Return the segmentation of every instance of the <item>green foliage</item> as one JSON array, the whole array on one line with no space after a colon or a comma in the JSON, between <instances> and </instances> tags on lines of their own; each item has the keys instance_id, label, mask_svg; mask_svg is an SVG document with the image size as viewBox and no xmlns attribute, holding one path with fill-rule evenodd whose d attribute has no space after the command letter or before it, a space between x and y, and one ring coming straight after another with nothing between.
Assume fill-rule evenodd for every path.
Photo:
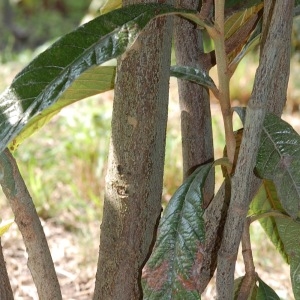
<instances>
[{"instance_id":1,"label":"green foliage","mask_svg":"<svg viewBox=\"0 0 300 300\"><path fill-rule=\"evenodd\" d=\"M284 217L285 212L282 207L278 198L274 184L272 182L264 180L262 185L254 198L251 203L249 214L251 216L261 215L265 213L271 213L272 211L276 211L281 212ZM260 218L258 219L262 227L272 242L275 246L277 250L282 256L287 263L288 261L288 256L286 252L285 247L278 231L278 228L276 222L276 218L271 215L268 217Z\"/></svg>"},{"instance_id":2,"label":"green foliage","mask_svg":"<svg viewBox=\"0 0 300 300\"><path fill-rule=\"evenodd\" d=\"M138 35L146 24L154 17L173 12L184 12L188 13L190 11L175 9L168 5L151 4L150 6L138 5L123 8L99 17L80 27L73 32L64 36L47 50L41 54L34 60L19 74L15 78L12 84L0 97L0 127L1 131L0 136L1 140L0 147L3 150L8 143L19 134L28 123L39 114L44 112L43 121L40 121L40 125L44 124L46 119L54 115L53 111L57 111L63 106L58 102L61 96L82 73L94 66L99 65L120 55L131 47ZM69 99L66 104L72 103L72 99ZM112 83L112 78L109 78L108 82ZM51 110L45 111L51 106ZM29 126L36 121L35 119ZM38 125L36 129L40 129ZM33 130L29 130L31 134Z\"/></svg>"},{"instance_id":3,"label":"green foliage","mask_svg":"<svg viewBox=\"0 0 300 300\"><path fill-rule=\"evenodd\" d=\"M274 182L281 204L288 214L294 218L297 218L299 213L300 193L299 186L300 154L299 149L300 137L296 131L287 123L278 117L272 114L267 114L265 118L261 139L261 142L257 156L256 171L259 177L271 180ZM234 108L244 122L246 109Z\"/></svg>"},{"instance_id":4,"label":"green foliage","mask_svg":"<svg viewBox=\"0 0 300 300\"><path fill-rule=\"evenodd\" d=\"M203 70L197 69L192 67L184 66L172 66L170 70L170 75L175 77L197 83L208 88L212 90L216 90L216 86L211 77Z\"/></svg>"},{"instance_id":5,"label":"green foliage","mask_svg":"<svg viewBox=\"0 0 300 300\"><path fill-rule=\"evenodd\" d=\"M203 249L203 244L205 237L203 215L204 211L202 207L203 201L203 197L202 190L207 176L211 168L212 164L208 164L199 167L182 185L175 193L171 199L165 211L160 223L158 230L158 236L154 251L145 268L143 276L144 294L144 299L200 299L197 292L197 268L201 261Z\"/></svg>"},{"instance_id":6,"label":"green foliage","mask_svg":"<svg viewBox=\"0 0 300 300\"><path fill-rule=\"evenodd\" d=\"M128 51L137 51L143 45L135 44L136 39L150 20L159 16L177 14L192 21L202 29L207 31L215 42L216 53L224 54L223 60L229 63L224 70L233 73L237 65L246 54L258 43L261 32L261 20L262 0L243 1L232 0L225 3L226 20L223 37L218 39L219 29L208 19L203 19L194 11L178 9L168 5L152 4L127 6L99 17L64 36L36 58L22 71L16 76L12 84L0 97L0 151L10 143L10 149L15 150L21 142L48 122L63 108L84 98L113 89L116 69L114 66L104 66L103 63L118 57L122 60ZM152 254L144 269L143 278L144 299L200 299L197 283L204 253L205 233L203 198L203 190L205 182L213 163L209 163L201 166L186 180L174 194L167 206L159 226L158 237ZM273 115L266 114L255 170L258 176L264 180L263 184L252 202L249 213L252 217L259 220L267 235L287 262L291 264L291 276L295 298L300 298L299 265L300 260L299 241L300 167L300 158L299 154L300 138L290 125ZM91 161L91 166L95 166L100 150L98 136L102 134L107 137L107 127L101 132L103 115L88 112L88 120L84 120L84 111L78 122L90 121L88 130L89 140L82 140L79 132L76 140L67 127L63 145L73 157L79 154L74 152L74 140L80 144L82 162ZM194 82L212 90L221 103L222 90L217 88L207 71L188 66L172 66L170 72L172 76ZM244 285L248 284L247 299L279 299L274 291L259 278L249 278L247 274L235 281L235 297L241 294ZM44 178L29 174L29 179L37 190L42 190ZM240 32L244 33L243 42L230 49L229 45L232 37L239 36ZM105 12L121 5L121 1L113 1L104 7ZM77 181L69 175L69 181L79 184L92 182L88 176ZM56 144L52 148L48 148L48 155L57 158L59 151ZM90 199L95 199L98 186L87 190ZM245 110L237 107L238 114L244 120ZM51 197L51 190L44 189L47 198ZM252 19L256 19L249 30L245 32ZM230 52L226 53L225 46L229 46ZM43 165L43 169L47 169L50 165ZM28 160L32 159L34 154L30 154ZM226 45L220 44L223 38ZM75 166L84 173L74 162Z\"/></svg>"},{"instance_id":7,"label":"green foliage","mask_svg":"<svg viewBox=\"0 0 300 300\"><path fill-rule=\"evenodd\" d=\"M265 118L264 126L261 138L261 145L258 154L256 168L257 172L260 177L272 180L274 182L281 204L288 214L295 218L298 216L300 207L300 184L299 180L300 160L300 137L291 126L284 121L274 115L268 114Z\"/></svg>"}]
</instances>

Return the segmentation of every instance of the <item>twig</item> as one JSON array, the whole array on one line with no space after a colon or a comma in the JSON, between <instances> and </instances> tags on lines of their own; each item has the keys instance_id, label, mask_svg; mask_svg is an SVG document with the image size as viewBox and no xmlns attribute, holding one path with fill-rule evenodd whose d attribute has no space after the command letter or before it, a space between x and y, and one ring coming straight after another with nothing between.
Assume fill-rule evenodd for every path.
<instances>
[{"instance_id":1,"label":"twig","mask_svg":"<svg viewBox=\"0 0 300 300\"><path fill-rule=\"evenodd\" d=\"M17 223L18 227L21 232L28 255L28 265L38 292L39 298L45 300L62 299L60 288L47 242L43 229L31 198L14 158L7 148L0 155L0 183L5 194L10 204L15 217L15 222Z\"/></svg>"},{"instance_id":2,"label":"twig","mask_svg":"<svg viewBox=\"0 0 300 300\"><path fill-rule=\"evenodd\" d=\"M215 0L215 26L212 28L207 28L209 34L214 41L215 45L215 50L219 84L219 99L223 118L225 133L225 137L227 149L227 153L229 161L233 164L236 143L233 131L232 117L232 113L230 100L230 96L229 85L230 77L228 73L228 61L226 53L225 45L224 24L224 8L225 0Z\"/></svg>"}]
</instances>

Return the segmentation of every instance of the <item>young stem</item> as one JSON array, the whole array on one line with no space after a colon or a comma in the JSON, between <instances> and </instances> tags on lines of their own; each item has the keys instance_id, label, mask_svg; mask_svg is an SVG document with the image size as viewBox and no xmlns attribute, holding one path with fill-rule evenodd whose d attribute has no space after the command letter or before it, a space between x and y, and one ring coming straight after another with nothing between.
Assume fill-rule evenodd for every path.
<instances>
[{"instance_id":1,"label":"young stem","mask_svg":"<svg viewBox=\"0 0 300 300\"><path fill-rule=\"evenodd\" d=\"M242 236L242 253L245 266L245 270L246 274L248 274L252 276L255 276L255 268L253 260L251 245L250 236L250 230L251 218L247 218L244 225L244 228Z\"/></svg>"},{"instance_id":2,"label":"young stem","mask_svg":"<svg viewBox=\"0 0 300 300\"><path fill-rule=\"evenodd\" d=\"M230 77L228 73L228 62L225 47L224 24L224 0L215 0L215 25L214 30L207 29L211 36L214 41L215 47L216 60L218 73L219 87L219 99L221 107L223 118L225 133L225 137L227 149L227 153L229 161L233 164L236 143L235 138L233 133L232 114L231 108L230 97L229 83Z\"/></svg>"},{"instance_id":3,"label":"young stem","mask_svg":"<svg viewBox=\"0 0 300 300\"><path fill-rule=\"evenodd\" d=\"M242 237L242 253L245 266L245 273L246 273L242 282L242 284L239 290L237 300L239 300L248 299L252 289L255 284L256 278L255 268L253 260L251 245L249 228L251 222L250 218L247 218L244 224L244 227Z\"/></svg>"}]
</instances>

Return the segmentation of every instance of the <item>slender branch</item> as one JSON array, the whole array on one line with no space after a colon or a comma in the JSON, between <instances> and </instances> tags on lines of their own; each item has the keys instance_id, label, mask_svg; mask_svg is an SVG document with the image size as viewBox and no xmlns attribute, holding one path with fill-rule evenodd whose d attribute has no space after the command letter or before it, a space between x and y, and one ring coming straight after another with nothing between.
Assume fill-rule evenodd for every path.
<instances>
[{"instance_id":1,"label":"slender branch","mask_svg":"<svg viewBox=\"0 0 300 300\"><path fill-rule=\"evenodd\" d=\"M247 108L247 113L243 137L240 149L238 161L235 173L232 179L232 193L227 220L225 224L224 235L218 257L217 288L217 299L232 299L233 295L233 289L235 262L244 224L251 199L250 194L250 188L253 177L253 171L260 139L264 117L268 106L271 111L272 106L269 103L269 99L276 103L280 103L285 99L281 96L286 93L288 76L282 76L282 72L288 74L290 58L290 41L292 22L294 1L272 1L274 8L270 25L263 30L267 30L267 36L262 49L259 67L256 74L253 92ZM269 97L271 93L274 97Z\"/></svg>"},{"instance_id":2,"label":"slender branch","mask_svg":"<svg viewBox=\"0 0 300 300\"><path fill-rule=\"evenodd\" d=\"M244 261L245 267L245 271L246 273L241 285L237 299L239 300L248 299L251 291L256 281L256 275L251 246L250 233L249 228L250 230L250 218L247 218L246 222L245 220L244 228L242 236L242 253Z\"/></svg>"},{"instance_id":3,"label":"slender branch","mask_svg":"<svg viewBox=\"0 0 300 300\"><path fill-rule=\"evenodd\" d=\"M6 267L6 265L3 254L1 242L1 237L0 240L0 293L1 299L9 300L13 300L14 299L13 294L10 283Z\"/></svg>"},{"instance_id":4,"label":"slender branch","mask_svg":"<svg viewBox=\"0 0 300 300\"><path fill-rule=\"evenodd\" d=\"M252 250L251 248L250 231L250 227L251 219L249 218L247 218L246 222L245 220L244 228L242 236L242 253L244 261L245 266L245 270L246 274L256 275L255 274L255 268L253 260Z\"/></svg>"},{"instance_id":5,"label":"slender branch","mask_svg":"<svg viewBox=\"0 0 300 300\"><path fill-rule=\"evenodd\" d=\"M15 216L15 220L22 235L28 254L28 265L38 292L39 298L47 300L58 299L56 300L62 299L60 288L47 242L44 232L31 197L20 173L16 161L7 148L0 155L0 172L3 176L0 176L0 183L5 194L11 206L13 212Z\"/></svg>"},{"instance_id":6,"label":"slender branch","mask_svg":"<svg viewBox=\"0 0 300 300\"><path fill-rule=\"evenodd\" d=\"M230 77L228 74L228 61L226 53L225 45L224 24L224 8L225 0L215 0L215 30L208 30L215 43L215 50L217 67L218 71L219 89L219 97L223 119L225 132L225 136L227 149L227 154L230 162L233 163L236 143L233 131L232 116L229 85Z\"/></svg>"}]
</instances>

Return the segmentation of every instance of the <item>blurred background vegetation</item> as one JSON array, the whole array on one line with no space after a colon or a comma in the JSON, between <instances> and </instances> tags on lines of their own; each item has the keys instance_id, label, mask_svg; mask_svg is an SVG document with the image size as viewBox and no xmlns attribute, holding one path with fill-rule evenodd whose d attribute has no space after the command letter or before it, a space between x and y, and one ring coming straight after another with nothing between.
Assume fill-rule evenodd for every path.
<instances>
[{"instance_id":1,"label":"blurred background vegetation","mask_svg":"<svg viewBox=\"0 0 300 300\"><path fill-rule=\"evenodd\" d=\"M92 98L86 99L62 110L49 124L22 144L15 154L21 171L30 191L40 216L45 220L50 218L63 225L67 230L81 232L86 225L92 222L101 220L105 175L110 133L110 125L113 97L113 91ZM56 39L88 20L99 14L99 10L105 0L4 0L0 2L0 26L1 30L0 49L0 93L8 86L16 74L40 52L48 46ZM163 198L165 204L182 182L181 158L180 114L178 104L176 79L170 79L170 100ZM299 132L300 126L299 115L300 93L299 67L300 33L300 19L295 18L293 36L293 51L291 61L291 76L289 84L288 99L284 116ZM258 54L255 50L243 60L231 81L231 89L233 105L246 105L251 93L253 81L258 61ZM223 127L218 103L212 97L212 121L214 133L215 157L222 157L224 144ZM13 217L11 211L5 216L4 209L7 205L3 195L1 193L1 205L0 218ZM261 257L263 251L269 251L268 247L255 249ZM217 186L222 180L221 172L217 173ZM236 118L235 125L237 130L241 124ZM211 76L215 79L216 70L212 69ZM260 239L256 234L255 239Z\"/></svg>"}]
</instances>

